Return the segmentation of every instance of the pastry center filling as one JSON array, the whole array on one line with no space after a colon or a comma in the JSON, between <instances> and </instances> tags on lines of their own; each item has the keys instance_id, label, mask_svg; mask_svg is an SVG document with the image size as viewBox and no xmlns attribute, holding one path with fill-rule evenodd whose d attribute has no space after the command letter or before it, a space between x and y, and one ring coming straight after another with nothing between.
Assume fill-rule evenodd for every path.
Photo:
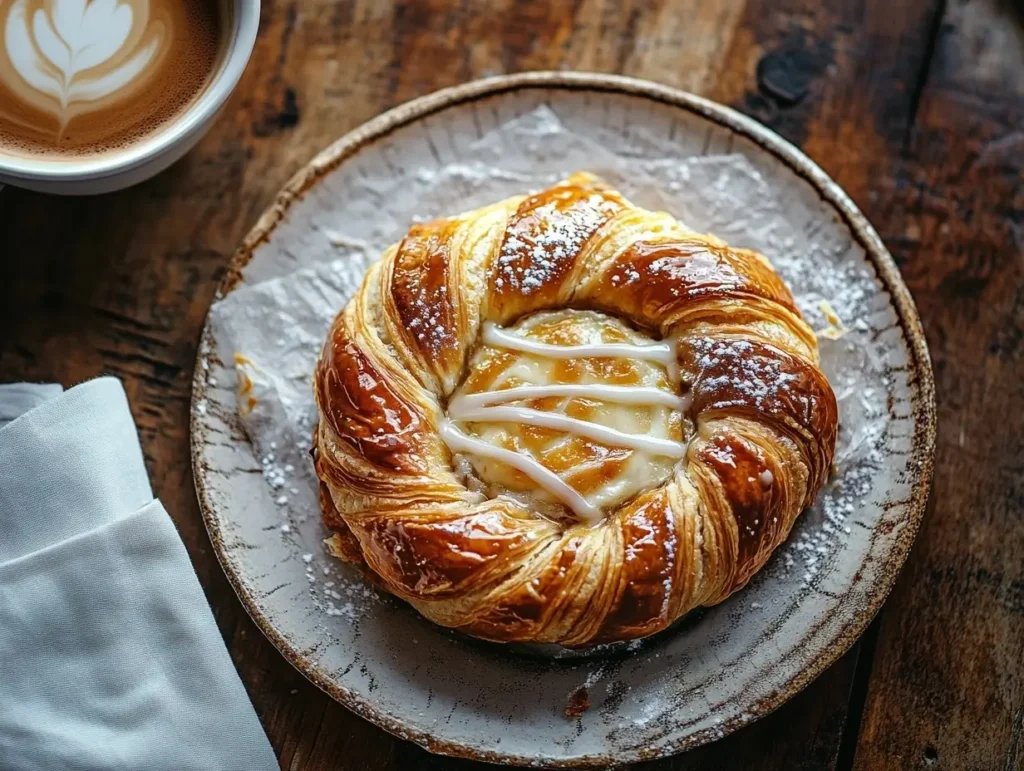
<instances>
[{"instance_id":1,"label":"pastry center filling","mask_svg":"<svg viewBox=\"0 0 1024 771\"><path fill-rule=\"evenodd\" d=\"M656 341L611 316L595 312L566 310L532 314L507 329L487 323L465 379L451 396L441 432L467 482L493 497L508 494L546 516L558 519L569 517L598 522L607 510L666 481L685 452L685 397L681 395L674 345L668 341Z\"/></svg>"}]
</instances>

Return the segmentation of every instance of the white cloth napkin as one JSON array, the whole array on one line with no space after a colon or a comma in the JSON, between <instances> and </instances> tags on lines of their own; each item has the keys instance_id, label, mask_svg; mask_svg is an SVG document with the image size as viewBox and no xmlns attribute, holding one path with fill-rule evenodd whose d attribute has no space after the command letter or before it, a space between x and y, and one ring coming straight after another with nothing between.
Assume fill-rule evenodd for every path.
<instances>
[{"instance_id":1,"label":"white cloth napkin","mask_svg":"<svg viewBox=\"0 0 1024 771\"><path fill-rule=\"evenodd\" d=\"M0 384L0 428L42 403L62 393L63 389L60 384L14 383L10 384Z\"/></svg>"},{"instance_id":2,"label":"white cloth napkin","mask_svg":"<svg viewBox=\"0 0 1024 771\"><path fill-rule=\"evenodd\" d=\"M0 769L11 771L264 771L279 769L274 754L228 655L182 542L161 503L153 497L124 390L115 378L99 378L55 396L35 389L5 387L0 393L0 421L13 419L16 399L25 407L42 398L45 402L0 428Z\"/></svg>"}]
</instances>

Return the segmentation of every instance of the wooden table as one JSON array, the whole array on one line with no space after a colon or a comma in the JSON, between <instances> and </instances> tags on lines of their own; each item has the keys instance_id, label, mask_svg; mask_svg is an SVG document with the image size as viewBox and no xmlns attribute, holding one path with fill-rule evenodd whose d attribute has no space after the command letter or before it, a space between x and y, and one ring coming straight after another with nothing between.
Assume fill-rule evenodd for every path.
<instances>
[{"instance_id":1,"label":"wooden table","mask_svg":"<svg viewBox=\"0 0 1024 771\"><path fill-rule=\"evenodd\" d=\"M0 379L56 380L69 385L105 372L121 376L127 387L156 491L178 524L238 669L285 769L392 771L480 768L476 764L432 757L349 714L294 671L250 622L218 566L197 508L189 464L188 409L191 372L203 319L232 251L280 186L322 146L359 123L409 98L485 75L528 69L578 69L624 73L666 82L730 104L767 124L802 148L848 191L883 236L918 303L934 358L940 420L935 485L929 514L892 597L860 643L795 699L765 719L713 745L644 769L1024 769L1024 172L1024 6L1013 0L620 0L461 2L454 0L266 0L253 59L223 118L194 152L160 177L126 192L87 199L62 199L8 189L0 193Z\"/></svg>"}]
</instances>

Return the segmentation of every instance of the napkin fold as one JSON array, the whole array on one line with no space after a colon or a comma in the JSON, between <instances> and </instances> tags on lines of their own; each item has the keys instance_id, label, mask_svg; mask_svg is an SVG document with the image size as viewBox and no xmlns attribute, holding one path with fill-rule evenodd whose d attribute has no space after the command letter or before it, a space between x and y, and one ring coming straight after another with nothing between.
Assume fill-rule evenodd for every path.
<instances>
[{"instance_id":1,"label":"napkin fold","mask_svg":"<svg viewBox=\"0 0 1024 771\"><path fill-rule=\"evenodd\" d=\"M0 428L37 406L62 393L63 389L60 384L13 383L9 384L0 384Z\"/></svg>"},{"instance_id":2,"label":"napkin fold","mask_svg":"<svg viewBox=\"0 0 1024 771\"><path fill-rule=\"evenodd\" d=\"M99 378L55 396L0 428L0 769L7 771L266 771L279 768L274 754L228 655L186 551L166 511L152 493L124 390L115 378ZM13 412L9 391L0 393L0 415Z\"/></svg>"}]
</instances>

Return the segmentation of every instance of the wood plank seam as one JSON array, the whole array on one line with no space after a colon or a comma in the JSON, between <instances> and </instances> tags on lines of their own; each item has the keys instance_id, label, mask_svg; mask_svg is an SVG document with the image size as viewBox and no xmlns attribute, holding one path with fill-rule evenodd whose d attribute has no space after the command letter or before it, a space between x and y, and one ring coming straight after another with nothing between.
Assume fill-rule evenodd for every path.
<instances>
[{"instance_id":1,"label":"wood plank seam","mask_svg":"<svg viewBox=\"0 0 1024 771\"><path fill-rule=\"evenodd\" d=\"M933 69L935 56L938 49L939 38L946 12L948 0L940 0L933 13L925 44L924 58L913 83L908 98L910 104L907 122L901 146L901 154L906 158L911 147L915 127L917 123L920 104Z\"/></svg>"}]
</instances>

